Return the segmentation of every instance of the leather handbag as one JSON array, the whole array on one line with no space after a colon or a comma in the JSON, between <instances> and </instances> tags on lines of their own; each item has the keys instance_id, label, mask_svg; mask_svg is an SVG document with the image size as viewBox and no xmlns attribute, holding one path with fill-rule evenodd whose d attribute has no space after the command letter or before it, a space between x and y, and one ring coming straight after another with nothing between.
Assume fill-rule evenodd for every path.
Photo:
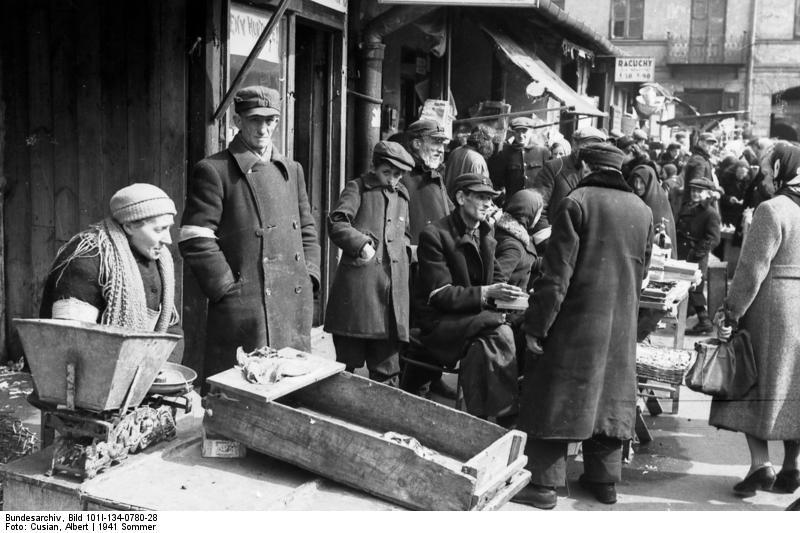
<instances>
[{"instance_id":1,"label":"leather handbag","mask_svg":"<svg viewBox=\"0 0 800 533\"><path fill-rule=\"evenodd\" d=\"M686 385L692 390L710 395L717 399L734 400L743 398L757 383L757 373L754 354L749 333L741 328L726 341L712 339L696 343L695 348L697 355L695 361L686 376Z\"/></svg>"}]
</instances>

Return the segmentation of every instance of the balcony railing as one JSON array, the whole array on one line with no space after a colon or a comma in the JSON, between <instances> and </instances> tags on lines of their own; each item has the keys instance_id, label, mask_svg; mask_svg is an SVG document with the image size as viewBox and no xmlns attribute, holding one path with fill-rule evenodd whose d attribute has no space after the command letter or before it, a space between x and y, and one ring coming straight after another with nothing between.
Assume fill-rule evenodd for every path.
<instances>
[{"instance_id":1,"label":"balcony railing","mask_svg":"<svg viewBox=\"0 0 800 533\"><path fill-rule=\"evenodd\" d=\"M668 45L667 64L716 64L739 65L745 64L747 58L746 53L747 35L744 31L740 37L731 36L711 38L707 41L696 41L683 36L678 36L668 33L667 41Z\"/></svg>"}]
</instances>

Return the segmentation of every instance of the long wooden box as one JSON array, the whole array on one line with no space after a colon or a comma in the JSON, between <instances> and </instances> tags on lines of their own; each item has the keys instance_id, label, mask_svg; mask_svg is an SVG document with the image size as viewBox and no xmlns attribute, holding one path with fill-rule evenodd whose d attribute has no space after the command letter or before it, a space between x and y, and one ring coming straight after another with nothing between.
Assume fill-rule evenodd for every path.
<instances>
[{"instance_id":1,"label":"long wooden box","mask_svg":"<svg viewBox=\"0 0 800 533\"><path fill-rule=\"evenodd\" d=\"M239 391L212 385L211 393L205 398L206 409L204 426L210 431L243 443L247 447L409 508L424 510L493 510L502 506L527 484L531 474L524 469L527 460L524 454L526 435L518 431L510 431L467 414L352 374L342 372L270 401L259 399L244 383Z\"/></svg>"}]
</instances>

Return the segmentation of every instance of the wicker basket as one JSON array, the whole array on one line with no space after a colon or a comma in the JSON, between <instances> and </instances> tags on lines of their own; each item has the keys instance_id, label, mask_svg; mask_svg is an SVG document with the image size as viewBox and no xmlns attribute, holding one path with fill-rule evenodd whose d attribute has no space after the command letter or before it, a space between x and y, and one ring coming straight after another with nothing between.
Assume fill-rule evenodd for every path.
<instances>
[{"instance_id":1,"label":"wicker basket","mask_svg":"<svg viewBox=\"0 0 800 533\"><path fill-rule=\"evenodd\" d=\"M693 355L690 351L665 347L637 344L636 367L638 377L651 380L677 385L681 384L686 373L691 363Z\"/></svg>"}]
</instances>

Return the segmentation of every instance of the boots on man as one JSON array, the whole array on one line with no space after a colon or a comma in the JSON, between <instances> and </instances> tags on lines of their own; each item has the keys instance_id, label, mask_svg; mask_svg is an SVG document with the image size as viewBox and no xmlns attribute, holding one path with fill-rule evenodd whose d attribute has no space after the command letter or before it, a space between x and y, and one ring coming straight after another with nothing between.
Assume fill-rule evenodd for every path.
<instances>
[{"instance_id":1,"label":"boots on man","mask_svg":"<svg viewBox=\"0 0 800 533\"><path fill-rule=\"evenodd\" d=\"M686 331L686 334L691 335L705 335L710 334L713 330L713 324L710 319L707 311L705 307L700 308L696 308L697 312L698 320L697 324L692 328Z\"/></svg>"}]
</instances>

